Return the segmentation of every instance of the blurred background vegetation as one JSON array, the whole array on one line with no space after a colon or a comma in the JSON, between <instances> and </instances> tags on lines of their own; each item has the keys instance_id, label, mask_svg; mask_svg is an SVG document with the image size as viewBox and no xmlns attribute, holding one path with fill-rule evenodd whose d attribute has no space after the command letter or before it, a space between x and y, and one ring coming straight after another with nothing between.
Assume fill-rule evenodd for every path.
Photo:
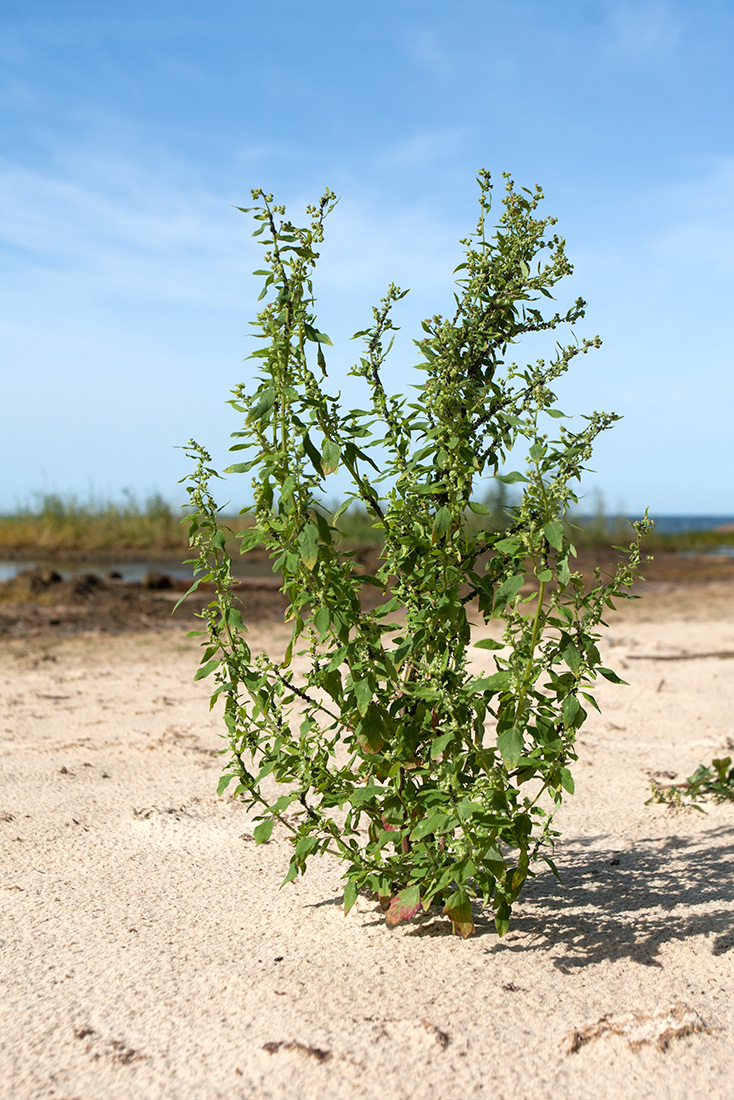
<instances>
[{"instance_id":1,"label":"blurred background vegetation","mask_svg":"<svg viewBox=\"0 0 734 1100\"><path fill-rule=\"evenodd\" d=\"M156 493L141 501L128 491L119 502L92 496L85 500L53 493L39 494L28 504L0 517L0 556L9 559L29 556L49 558L65 554L104 555L129 553L181 559L186 556L188 541L185 508L176 508ZM572 540L579 549L624 545L630 541L631 532L628 517L606 514L602 500L597 500L593 515L579 513L569 519ZM711 552L734 544L734 529L696 529L694 520L688 528L684 517L680 517L679 530L662 529L653 531L644 543L647 551ZM353 506L336 521L345 544L351 546L375 546L380 544L380 534L363 508ZM467 523L496 531L502 531L509 521L515 501L505 485L497 483L496 487L484 495L483 502L489 509L489 516L467 515ZM224 514L221 521L232 531L232 550L236 550L235 534L247 527L250 519L245 515Z\"/></svg>"}]
</instances>

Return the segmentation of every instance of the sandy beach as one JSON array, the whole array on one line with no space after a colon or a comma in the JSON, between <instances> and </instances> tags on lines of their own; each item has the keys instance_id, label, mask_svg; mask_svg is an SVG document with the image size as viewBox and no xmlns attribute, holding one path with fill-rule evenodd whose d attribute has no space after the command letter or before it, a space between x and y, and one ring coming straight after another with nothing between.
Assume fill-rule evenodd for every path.
<instances>
[{"instance_id":1,"label":"sandy beach","mask_svg":"<svg viewBox=\"0 0 734 1100\"><path fill-rule=\"evenodd\" d=\"M734 584L695 589L660 586L610 618L602 643L607 662L629 681L629 686L599 685L601 709L581 731L575 792L562 810L557 860L564 886L541 869L519 902L511 932L500 941L489 918L478 918L478 935L463 942L439 914L389 931L376 904L363 898L345 919L339 865L322 858L302 880L279 890L291 851L283 830L259 848L252 841L252 820L238 801L215 796L222 744L219 717L208 710L208 685L191 680L198 663L197 643L175 630L105 636L7 638L3 644L0 752L2 875L0 1096L13 1100L257 1100L485 1096L493 1100L730 1097L734 1094L734 803L679 813L647 803L650 776L684 778L701 762L734 750ZM273 622L252 629L252 644L277 651L287 630Z\"/></svg>"}]
</instances>

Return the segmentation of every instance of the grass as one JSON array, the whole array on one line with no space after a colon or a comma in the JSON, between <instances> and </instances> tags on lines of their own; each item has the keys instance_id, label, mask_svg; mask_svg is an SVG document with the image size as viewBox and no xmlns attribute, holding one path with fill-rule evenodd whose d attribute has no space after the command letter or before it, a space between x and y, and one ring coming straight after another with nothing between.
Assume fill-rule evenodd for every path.
<instances>
[{"instance_id":1,"label":"grass","mask_svg":"<svg viewBox=\"0 0 734 1100\"><path fill-rule=\"evenodd\" d=\"M15 556L23 554L52 555L81 552L98 553L117 551L137 551L163 554L184 551L187 546L187 536L178 514L159 496L153 495L142 504L129 493L122 503L93 500L82 502L73 497L64 498L56 494L47 494L38 499L35 507L24 507L12 514L0 516L0 553Z\"/></svg>"},{"instance_id":2,"label":"grass","mask_svg":"<svg viewBox=\"0 0 734 1100\"><path fill-rule=\"evenodd\" d=\"M37 496L34 506L23 507L10 514L0 515L0 556L13 557L27 556L46 557L81 554L100 555L133 552L137 554L186 557L189 547L185 511L172 506L157 494L142 502L129 493L122 502L102 501L94 497L86 501L54 494ZM381 538L365 510L352 509L337 522L344 541L350 545L380 544ZM248 526L248 517L235 514L223 516L221 521L233 531L230 549L236 552L237 544L234 536Z\"/></svg>"},{"instance_id":3,"label":"grass","mask_svg":"<svg viewBox=\"0 0 734 1100\"><path fill-rule=\"evenodd\" d=\"M157 494L142 502L129 493L122 502L101 501L93 498L85 502L73 497L48 494L37 498L34 506L26 506L11 514L0 516L0 556L13 557L27 556L44 557L80 554L86 555L124 553L185 558L188 548L187 527L182 521L184 512L170 505ZM600 513L592 517L579 517L574 520L573 540L579 548L597 548L628 544L632 534L629 524L622 517L610 518ZM673 533L652 532L645 540L645 551L709 552L734 543L734 532L705 530ZM351 507L337 522L345 544L349 546L380 545L381 539L365 509ZM503 499L485 501L492 513L489 517L467 516L471 524L501 529L511 501ZM222 519L235 534L249 524L246 516L232 515ZM231 549L236 552L236 543L233 538Z\"/></svg>"}]
</instances>

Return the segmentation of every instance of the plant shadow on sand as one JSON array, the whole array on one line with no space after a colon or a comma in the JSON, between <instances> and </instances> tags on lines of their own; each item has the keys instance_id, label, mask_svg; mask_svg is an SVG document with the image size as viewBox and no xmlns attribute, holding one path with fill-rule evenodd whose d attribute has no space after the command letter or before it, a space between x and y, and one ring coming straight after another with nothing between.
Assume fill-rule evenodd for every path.
<instances>
[{"instance_id":1,"label":"plant shadow on sand","mask_svg":"<svg viewBox=\"0 0 734 1100\"><path fill-rule=\"evenodd\" d=\"M522 900L515 908L508 937L498 940L490 911L474 907L475 934L472 939L491 937L497 941L486 950L494 954L502 952L554 951L554 965L567 973L587 965L626 958L645 966L661 966L658 956L662 945L696 936L712 937L711 954L720 956L734 947L734 827L720 827L691 838L679 836L641 839L631 848L620 849L600 834L558 845L558 863L562 884L547 870L538 873L528 884ZM451 923L436 908L403 926L406 936L439 937L452 935ZM316 903L315 907L343 904L341 896ZM384 918L377 916L367 924L384 924Z\"/></svg>"},{"instance_id":2,"label":"plant shadow on sand","mask_svg":"<svg viewBox=\"0 0 734 1100\"><path fill-rule=\"evenodd\" d=\"M660 966L659 951L664 944L697 936L712 937L711 953L719 956L734 947L734 882L731 875L734 858L734 827L720 827L691 838L680 836L641 839L632 848L602 847L607 837L595 836L563 844L558 862L562 885L549 871L540 873L529 884L522 904L516 908L509 936L489 949L494 953L502 951L552 950L559 955L554 962L559 969L569 972L578 967L625 958L642 965ZM477 932L492 932L493 927L489 913L477 918Z\"/></svg>"}]
</instances>

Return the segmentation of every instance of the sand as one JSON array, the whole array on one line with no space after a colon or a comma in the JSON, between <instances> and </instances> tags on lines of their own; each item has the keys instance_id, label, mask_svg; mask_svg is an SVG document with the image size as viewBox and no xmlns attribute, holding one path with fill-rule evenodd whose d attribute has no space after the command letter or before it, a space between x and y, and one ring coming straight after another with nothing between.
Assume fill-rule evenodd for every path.
<instances>
[{"instance_id":1,"label":"sand","mask_svg":"<svg viewBox=\"0 0 734 1100\"><path fill-rule=\"evenodd\" d=\"M711 806L705 814L646 804L652 773L685 774L734 746L733 660L695 653L734 652L731 592L706 600L663 592L611 619L603 643L607 661L631 682L629 687L599 686L602 711L582 729L575 795L562 810L557 860L564 886L541 869L518 904L511 932L500 941L489 919L478 920L478 935L463 942L440 916L389 930L379 909L365 898L344 918L339 865L324 858L303 879L279 891L290 853L284 831L257 848L244 806L214 793L222 762L219 718L208 711L207 685L191 681L198 659L197 644L173 632L133 636L8 641L0 681L0 833L2 871L0 1096L20 1100L254 1100L302 1098L487 1097L500 1100L702 1096L714 1100L734 1095L734 805ZM272 626L253 631L253 642L277 648L283 628Z\"/></svg>"}]
</instances>

